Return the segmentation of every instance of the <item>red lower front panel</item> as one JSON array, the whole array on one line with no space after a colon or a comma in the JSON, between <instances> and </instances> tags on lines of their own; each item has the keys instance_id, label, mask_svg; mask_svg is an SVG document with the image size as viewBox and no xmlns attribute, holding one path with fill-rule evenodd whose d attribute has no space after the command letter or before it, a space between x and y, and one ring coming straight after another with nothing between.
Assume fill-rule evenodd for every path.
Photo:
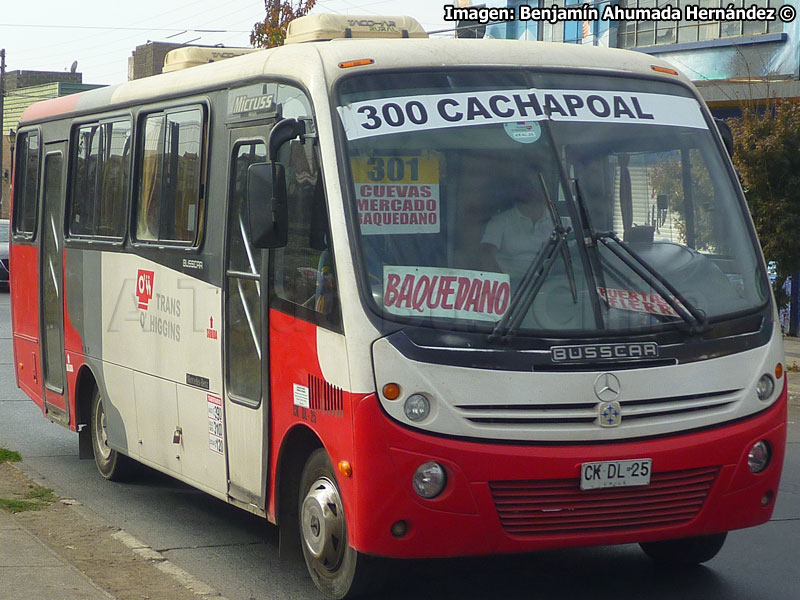
<instances>
[{"instance_id":1,"label":"red lower front panel","mask_svg":"<svg viewBox=\"0 0 800 600\"><path fill-rule=\"evenodd\" d=\"M771 409L743 422L689 434L627 443L572 445L519 445L465 442L422 434L397 425L383 414L374 395L357 402L354 413L355 457L350 524L351 544L364 553L398 557L439 557L527 551L571 546L616 544L693 536L753 526L769 520L773 510L783 462L786 436L786 387L780 399ZM581 491L579 487L580 465L585 462L651 458L653 475L648 486ZM448 484L442 496L427 502L414 494L411 484L414 469L430 459L440 462L447 470ZM771 464L761 474L752 474L747 467L747 455L754 442L767 439L773 452ZM401 538L392 537L391 525L401 519L409 524L408 534Z\"/></svg>"}]
</instances>

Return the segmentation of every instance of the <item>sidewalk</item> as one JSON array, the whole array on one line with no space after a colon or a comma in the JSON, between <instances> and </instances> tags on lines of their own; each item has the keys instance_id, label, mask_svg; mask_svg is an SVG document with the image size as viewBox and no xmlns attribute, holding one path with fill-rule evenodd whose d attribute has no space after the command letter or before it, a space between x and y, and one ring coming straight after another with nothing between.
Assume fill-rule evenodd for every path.
<instances>
[{"instance_id":1,"label":"sidewalk","mask_svg":"<svg viewBox=\"0 0 800 600\"><path fill-rule=\"evenodd\" d=\"M793 406L800 406L800 338L794 337L784 336L785 361L788 387L790 408Z\"/></svg>"},{"instance_id":2,"label":"sidewalk","mask_svg":"<svg viewBox=\"0 0 800 600\"><path fill-rule=\"evenodd\" d=\"M786 357L786 365L788 369L800 368L800 338L796 337L784 336L784 346Z\"/></svg>"},{"instance_id":3,"label":"sidewalk","mask_svg":"<svg viewBox=\"0 0 800 600\"><path fill-rule=\"evenodd\" d=\"M0 506L0 600L225 600L213 588L182 570L160 553L125 532L89 516L75 500L57 498L46 486L47 481L31 473L25 474L18 465L0 462L0 498L6 506ZM19 503L15 515L5 508L14 501Z\"/></svg>"},{"instance_id":4,"label":"sidewalk","mask_svg":"<svg viewBox=\"0 0 800 600\"><path fill-rule=\"evenodd\" d=\"M30 532L19 524L10 513L0 510L0 595L5 600L114 600L112 596L96 587L88 578L46 546Z\"/></svg>"}]
</instances>

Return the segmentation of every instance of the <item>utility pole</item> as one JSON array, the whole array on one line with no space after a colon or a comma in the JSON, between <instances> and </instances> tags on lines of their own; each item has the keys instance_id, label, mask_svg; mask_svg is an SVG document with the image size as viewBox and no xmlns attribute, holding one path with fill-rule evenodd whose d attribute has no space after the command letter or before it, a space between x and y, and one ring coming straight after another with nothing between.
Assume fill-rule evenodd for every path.
<instances>
[{"instance_id":1,"label":"utility pole","mask_svg":"<svg viewBox=\"0 0 800 600\"><path fill-rule=\"evenodd\" d=\"M3 163L4 127L4 110L5 88L5 49L0 49L0 180L4 174ZM2 209L2 183L0 183L0 212Z\"/></svg>"}]
</instances>

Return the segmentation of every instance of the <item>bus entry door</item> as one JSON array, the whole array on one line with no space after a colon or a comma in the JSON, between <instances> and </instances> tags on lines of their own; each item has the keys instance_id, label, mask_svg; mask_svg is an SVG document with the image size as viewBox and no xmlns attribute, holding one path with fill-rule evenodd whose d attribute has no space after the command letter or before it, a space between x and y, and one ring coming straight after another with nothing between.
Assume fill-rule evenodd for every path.
<instances>
[{"instance_id":1,"label":"bus entry door","mask_svg":"<svg viewBox=\"0 0 800 600\"><path fill-rule=\"evenodd\" d=\"M62 226L64 174L66 144L62 142L45 145L42 203L40 270L40 316L42 359L45 407L48 417L59 422L68 423L69 419L65 376L63 274L63 237Z\"/></svg>"},{"instance_id":2,"label":"bus entry door","mask_svg":"<svg viewBox=\"0 0 800 600\"><path fill-rule=\"evenodd\" d=\"M246 181L248 167L253 163L266 162L266 144L263 136L269 127L265 124L257 127L237 128L231 132L230 145L227 256L225 285L225 419L229 496L263 510L265 506L269 414L268 357L267 288L266 284L268 251L255 248L250 243L247 224Z\"/></svg>"}]
</instances>

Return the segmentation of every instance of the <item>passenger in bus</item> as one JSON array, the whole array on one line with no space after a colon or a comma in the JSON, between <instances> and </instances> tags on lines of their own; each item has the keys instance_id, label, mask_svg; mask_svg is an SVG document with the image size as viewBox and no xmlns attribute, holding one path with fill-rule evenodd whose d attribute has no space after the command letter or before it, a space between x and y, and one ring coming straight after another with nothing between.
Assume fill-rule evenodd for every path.
<instances>
[{"instance_id":1,"label":"passenger in bus","mask_svg":"<svg viewBox=\"0 0 800 600\"><path fill-rule=\"evenodd\" d=\"M487 224L481 240L481 247L483 254L483 268L488 271L509 273L512 280L512 287L521 279L529 266L535 259L544 242L548 239L553 229L552 220L547 210L544 192L537 176L532 175L511 181L508 191L513 203L511 207L491 218Z\"/></svg>"}]
</instances>

